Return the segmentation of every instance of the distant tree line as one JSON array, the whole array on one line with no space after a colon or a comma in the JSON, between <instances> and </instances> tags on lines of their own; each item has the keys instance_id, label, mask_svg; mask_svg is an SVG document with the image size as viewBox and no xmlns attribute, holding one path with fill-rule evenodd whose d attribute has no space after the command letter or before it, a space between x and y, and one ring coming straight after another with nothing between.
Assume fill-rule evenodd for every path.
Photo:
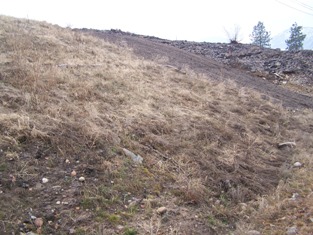
<instances>
[{"instance_id":1,"label":"distant tree line","mask_svg":"<svg viewBox=\"0 0 313 235\"><path fill-rule=\"evenodd\" d=\"M261 47L270 47L271 35L271 33L265 29L263 22L259 21L253 28L252 34L250 36L251 42L253 45L257 45ZM302 26L298 26L296 22L291 26L290 31L290 35L289 39L285 40L287 47L286 49L290 51L298 50L302 50L303 48L303 42L306 36L306 35L302 33ZM230 43L238 43L238 37L240 28L237 25L232 36L227 30L226 32Z\"/></svg>"}]
</instances>

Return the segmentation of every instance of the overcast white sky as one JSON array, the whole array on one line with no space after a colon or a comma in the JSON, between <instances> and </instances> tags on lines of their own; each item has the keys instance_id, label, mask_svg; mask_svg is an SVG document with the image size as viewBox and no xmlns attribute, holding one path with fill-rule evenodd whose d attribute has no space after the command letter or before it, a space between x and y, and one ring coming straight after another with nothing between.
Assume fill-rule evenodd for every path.
<instances>
[{"instance_id":1,"label":"overcast white sky","mask_svg":"<svg viewBox=\"0 0 313 235\"><path fill-rule=\"evenodd\" d=\"M34 19L56 24L66 27L69 26L77 28L118 29L135 33L160 37L170 39L215 42L219 41L223 42L227 41L227 36L224 29L232 33L236 24L239 26L243 42L250 42L249 37L255 25L260 21L264 23L266 30L271 32L272 37L284 30L289 29L294 22L303 27L313 27L313 0L218 0L214 1L206 0L92 0L85 1L79 0L0 0L0 14L24 18Z\"/></svg>"}]
</instances>

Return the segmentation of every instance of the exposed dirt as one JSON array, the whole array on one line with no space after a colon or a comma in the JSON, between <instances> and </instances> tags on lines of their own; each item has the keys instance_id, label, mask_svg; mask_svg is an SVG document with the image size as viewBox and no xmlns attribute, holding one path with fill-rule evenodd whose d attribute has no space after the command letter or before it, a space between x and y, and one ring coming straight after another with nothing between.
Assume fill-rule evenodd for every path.
<instances>
[{"instance_id":1,"label":"exposed dirt","mask_svg":"<svg viewBox=\"0 0 313 235\"><path fill-rule=\"evenodd\" d=\"M236 82L240 86L251 88L283 104L283 106L294 109L301 108L306 108L313 109L313 97L281 87L259 77L248 74L245 70L233 68L210 58L192 53L163 43L157 42L153 39L132 34L125 34L118 31L110 31L88 30L84 29L83 31L91 34L122 45L126 44L134 49L134 52L146 59L154 60L162 58L164 59L164 64L173 66L183 71L184 66L200 73L206 74L211 78L221 81L222 80L231 80Z\"/></svg>"}]
</instances>

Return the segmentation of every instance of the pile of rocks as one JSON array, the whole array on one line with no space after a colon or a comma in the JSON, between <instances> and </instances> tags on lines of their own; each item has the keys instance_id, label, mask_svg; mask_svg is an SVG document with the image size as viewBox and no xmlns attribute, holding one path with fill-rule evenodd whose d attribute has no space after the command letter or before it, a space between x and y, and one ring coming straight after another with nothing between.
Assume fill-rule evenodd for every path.
<instances>
[{"instance_id":1,"label":"pile of rocks","mask_svg":"<svg viewBox=\"0 0 313 235\"><path fill-rule=\"evenodd\" d=\"M214 59L230 66L245 70L257 76L259 76L277 83L291 81L298 84L313 86L313 50L291 51L282 51L278 49L261 48L254 45L235 43L215 43L179 41L174 41L150 38L152 40L156 40L162 43L168 44L190 52Z\"/></svg>"}]
</instances>

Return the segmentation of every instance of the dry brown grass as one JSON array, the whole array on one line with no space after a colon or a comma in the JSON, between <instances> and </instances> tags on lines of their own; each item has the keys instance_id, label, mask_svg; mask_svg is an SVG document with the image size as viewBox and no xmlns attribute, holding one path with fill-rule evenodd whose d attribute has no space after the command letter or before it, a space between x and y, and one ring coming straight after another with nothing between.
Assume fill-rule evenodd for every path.
<instances>
[{"instance_id":1,"label":"dry brown grass","mask_svg":"<svg viewBox=\"0 0 313 235\"><path fill-rule=\"evenodd\" d=\"M280 107L262 99L260 95L226 81L218 84L211 82L205 77L190 71L185 74L178 73L155 62L140 60L126 47L119 47L98 39L49 24L0 16L0 47L1 53L0 76L0 130L0 154L1 198L0 229L10 232L18 230L18 225L28 218L27 214L31 208L36 216L44 217L44 233L66 233L73 227L78 234L113 234L126 232L128 227L132 227L141 234L200 234L234 230L235 223L239 223L240 232L247 229L247 223L252 223L255 228L267 230L255 218L265 221L270 220L273 207L281 206L276 199L275 189L280 181L279 189L286 197L293 181L302 190L313 178L303 176L308 172L306 167L295 172L290 166L296 159L305 162L305 166L311 166L308 149L312 147L308 139L312 131L310 111L296 115L287 112ZM136 166L123 155L122 148L126 148L144 157L144 165ZM263 194L270 194L262 199L268 203L262 207L248 206L244 213L237 208ZM277 149L277 143L285 141L297 141L297 149L283 150ZM160 206L166 206L169 210L165 217L156 216L155 209ZM86 183L79 183L76 177L71 178L70 173L73 169L86 178ZM49 186L37 186L43 176L49 178ZM55 205L58 200L68 200L69 204ZM124 225L124 230L117 230L117 224ZM3 204L4 200L11 197L13 201ZM51 208L56 210L55 214L51 215ZM311 189L302 198L307 198Z\"/></svg>"},{"instance_id":2,"label":"dry brown grass","mask_svg":"<svg viewBox=\"0 0 313 235\"><path fill-rule=\"evenodd\" d=\"M278 186L274 192L266 196L259 197L256 202L251 202L243 209L249 213L245 213L245 219L241 221L237 234L241 234L249 228L254 228L262 232L262 234L286 234L288 228L296 226L298 234L313 234L313 221L313 198L312 189L313 174L312 169L313 165L312 156L313 152L312 125L312 118L313 116L311 111L305 111L294 114L290 127L297 145L294 156L291 158L291 162L301 162L304 166L300 168L294 167L288 172L288 179L285 180L281 180Z\"/></svg>"}]
</instances>

